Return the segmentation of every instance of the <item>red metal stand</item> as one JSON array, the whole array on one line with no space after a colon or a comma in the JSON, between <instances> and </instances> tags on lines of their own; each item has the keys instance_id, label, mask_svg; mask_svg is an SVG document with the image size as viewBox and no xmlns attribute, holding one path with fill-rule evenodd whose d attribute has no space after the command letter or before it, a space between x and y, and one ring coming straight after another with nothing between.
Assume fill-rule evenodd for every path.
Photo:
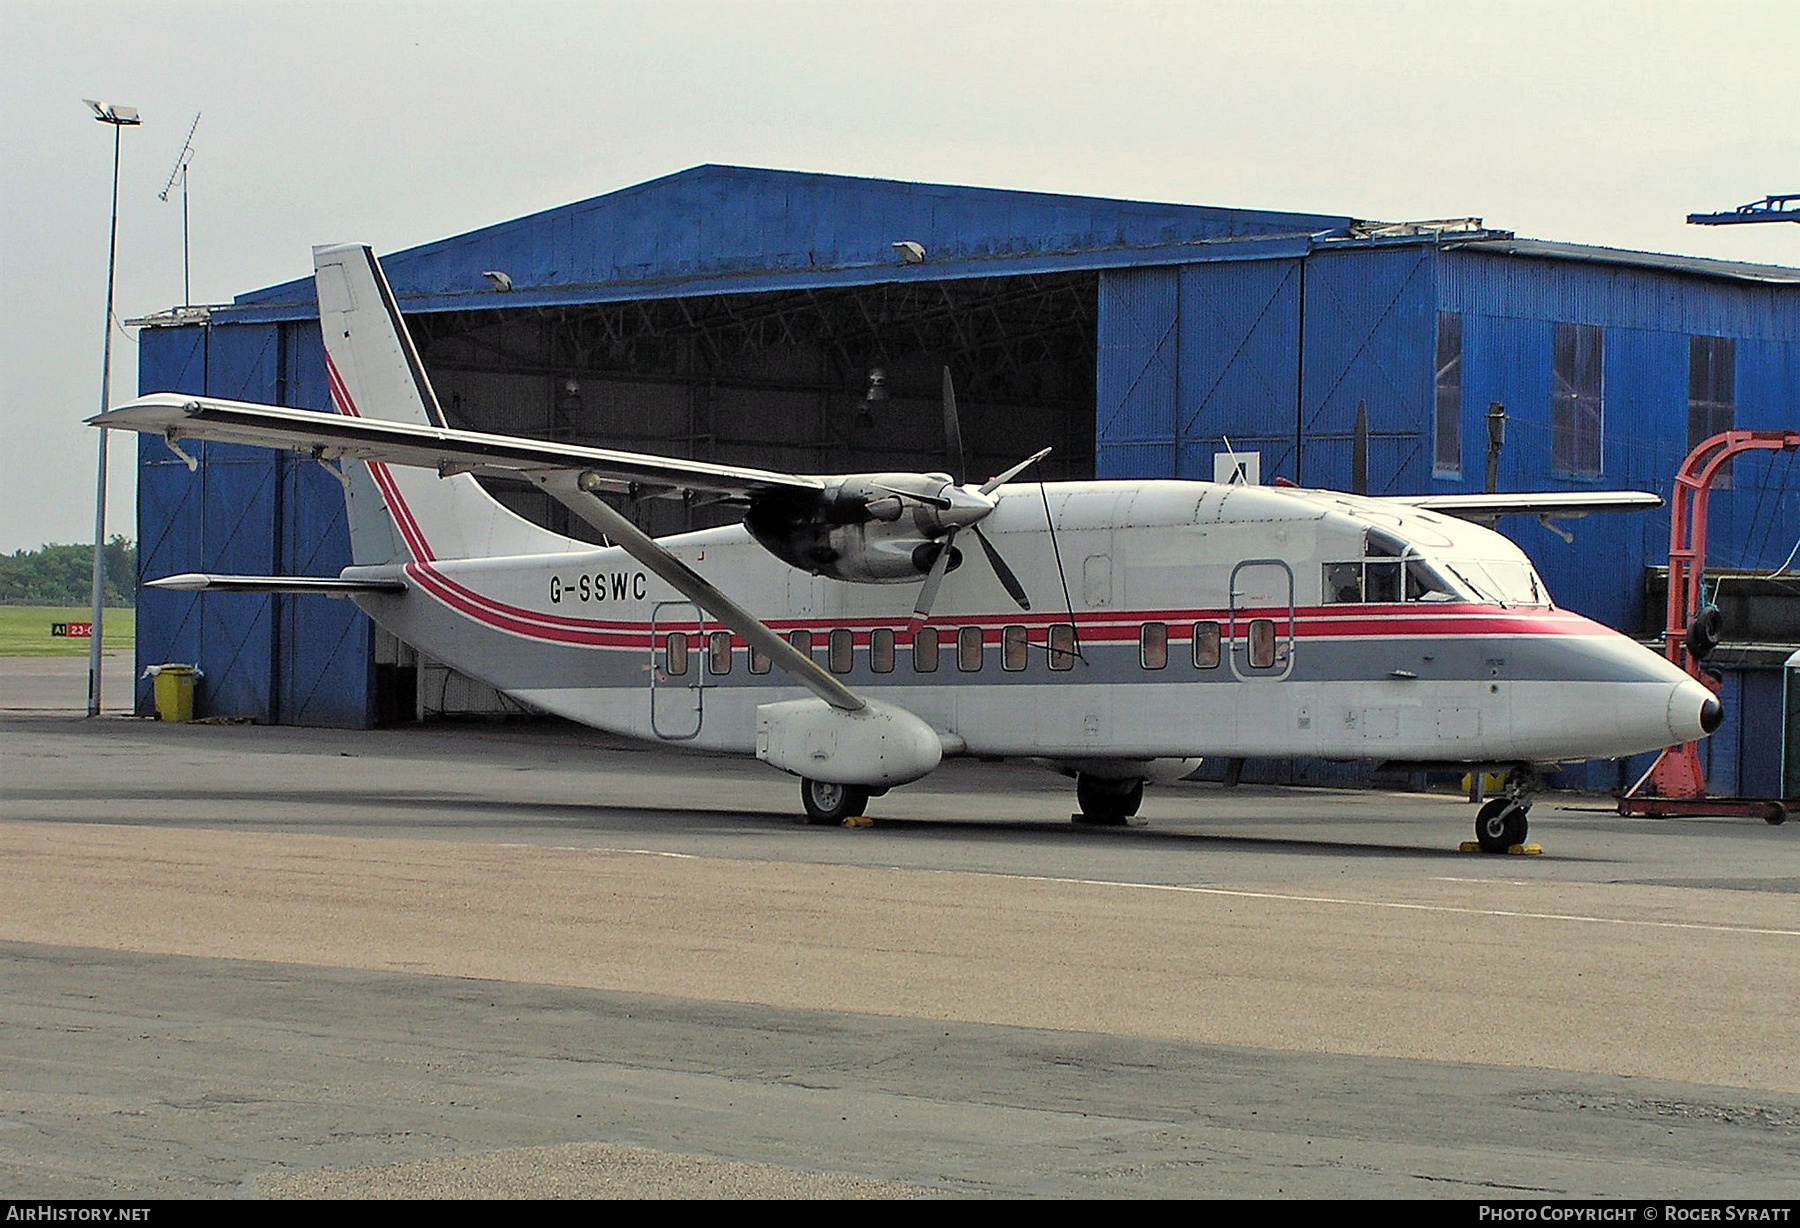
<instances>
[{"instance_id":1,"label":"red metal stand","mask_svg":"<svg viewBox=\"0 0 1800 1228\"><path fill-rule=\"evenodd\" d=\"M1709 438L1690 452L1676 476L1671 505L1671 528L1664 642L1665 657L1716 693L1718 684L1702 672L1700 662L1687 648L1688 629L1702 608L1701 582L1704 570L1708 498L1715 475L1732 456L1749 451L1785 451L1800 448L1800 432L1733 430ZM1674 813L1670 808L1653 806L1654 798L1639 794L1647 782L1654 790L1656 799L1705 799L1705 781L1696 743L1687 743L1663 750L1646 774L1619 800L1620 813ZM1767 802L1744 801L1741 812L1759 813ZM1686 813L1740 813L1710 809ZM1732 801L1716 799L1713 806L1731 806Z\"/></svg>"}]
</instances>

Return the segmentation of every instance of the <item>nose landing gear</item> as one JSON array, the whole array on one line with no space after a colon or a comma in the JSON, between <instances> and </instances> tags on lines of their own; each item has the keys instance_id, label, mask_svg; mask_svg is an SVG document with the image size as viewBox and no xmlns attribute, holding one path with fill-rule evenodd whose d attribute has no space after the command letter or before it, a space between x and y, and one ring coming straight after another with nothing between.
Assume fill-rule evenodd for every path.
<instances>
[{"instance_id":1,"label":"nose landing gear","mask_svg":"<svg viewBox=\"0 0 1800 1228\"><path fill-rule=\"evenodd\" d=\"M1528 813L1540 784L1536 773L1526 766L1516 766L1507 774L1505 794L1486 803L1480 811L1475 822L1476 840L1481 850L1487 853L1502 854L1525 842L1528 830Z\"/></svg>"}]
</instances>

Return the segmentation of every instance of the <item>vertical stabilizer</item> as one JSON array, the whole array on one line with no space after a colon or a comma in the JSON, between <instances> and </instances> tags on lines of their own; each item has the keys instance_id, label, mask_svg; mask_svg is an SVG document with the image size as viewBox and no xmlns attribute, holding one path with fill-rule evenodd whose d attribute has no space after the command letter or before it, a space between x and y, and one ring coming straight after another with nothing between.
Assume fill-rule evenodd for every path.
<instances>
[{"instance_id":1,"label":"vertical stabilizer","mask_svg":"<svg viewBox=\"0 0 1800 1228\"><path fill-rule=\"evenodd\" d=\"M328 376L334 404L342 415L443 427L447 424L378 261L367 246L344 245L314 248L316 283ZM360 564L394 561L394 541L399 540L398 558L416 561L544 553L571 549L571 540L533 525L501 506L468 473L441 477L427 470L373 463L366 466L369 483L353 478L347 496L354 558Z\"/></svg>"}]
</instances>

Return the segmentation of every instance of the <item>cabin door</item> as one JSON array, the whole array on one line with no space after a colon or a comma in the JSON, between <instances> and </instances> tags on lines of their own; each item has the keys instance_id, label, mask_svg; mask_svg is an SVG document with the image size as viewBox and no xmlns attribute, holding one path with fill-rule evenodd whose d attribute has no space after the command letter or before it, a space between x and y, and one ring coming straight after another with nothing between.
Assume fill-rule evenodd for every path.
<instances>
[{"instance_id":1,"label":"cabin door","mask_svg":"<svg viewBox=\"0 0 1800 1228\"><path fill-rule=\"evenodd\" d=\"M665 740L689 740L698 736L703 719L706 627L704 616L693 603L684 601L656 602L652 611L649 675L651 732Z\"/></svg>"},{"instance_id":2,"label":"cabin door","mask_svg":"<svg viewBox=\"0 0 1800 1228\"><path fill-rule=\"evenodd\" d=\"M1290 566L1282 559L1254 559L1241 562L1232 571L1230 589L1229 655L1232 672L1240 679L1283 679L1292 671L1295 633L1294 578Z\"/></svg>"}]
</instances>

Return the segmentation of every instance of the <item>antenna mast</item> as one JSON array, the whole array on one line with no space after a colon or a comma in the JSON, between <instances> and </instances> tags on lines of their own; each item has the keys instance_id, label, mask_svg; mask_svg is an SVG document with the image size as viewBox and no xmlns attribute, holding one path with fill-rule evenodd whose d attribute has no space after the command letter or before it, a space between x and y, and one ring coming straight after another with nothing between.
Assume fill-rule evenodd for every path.
<instances>
[{"instance_id":1,"label":"antenna mast","mask_svg":"<svg viewBox=\"0 0 1800 1228\"><path fill-rule=\"evenodd\" d=\"M191 142L200 118L200 112L196 112L180 154L163 188L158 194L158 199L165 202L178 179L181 189L183 224L183 258L184 306L191 306L191 293L189 275L189 221L188 198L188 168L195 152Z\"/></svg>"}]
</instances>

